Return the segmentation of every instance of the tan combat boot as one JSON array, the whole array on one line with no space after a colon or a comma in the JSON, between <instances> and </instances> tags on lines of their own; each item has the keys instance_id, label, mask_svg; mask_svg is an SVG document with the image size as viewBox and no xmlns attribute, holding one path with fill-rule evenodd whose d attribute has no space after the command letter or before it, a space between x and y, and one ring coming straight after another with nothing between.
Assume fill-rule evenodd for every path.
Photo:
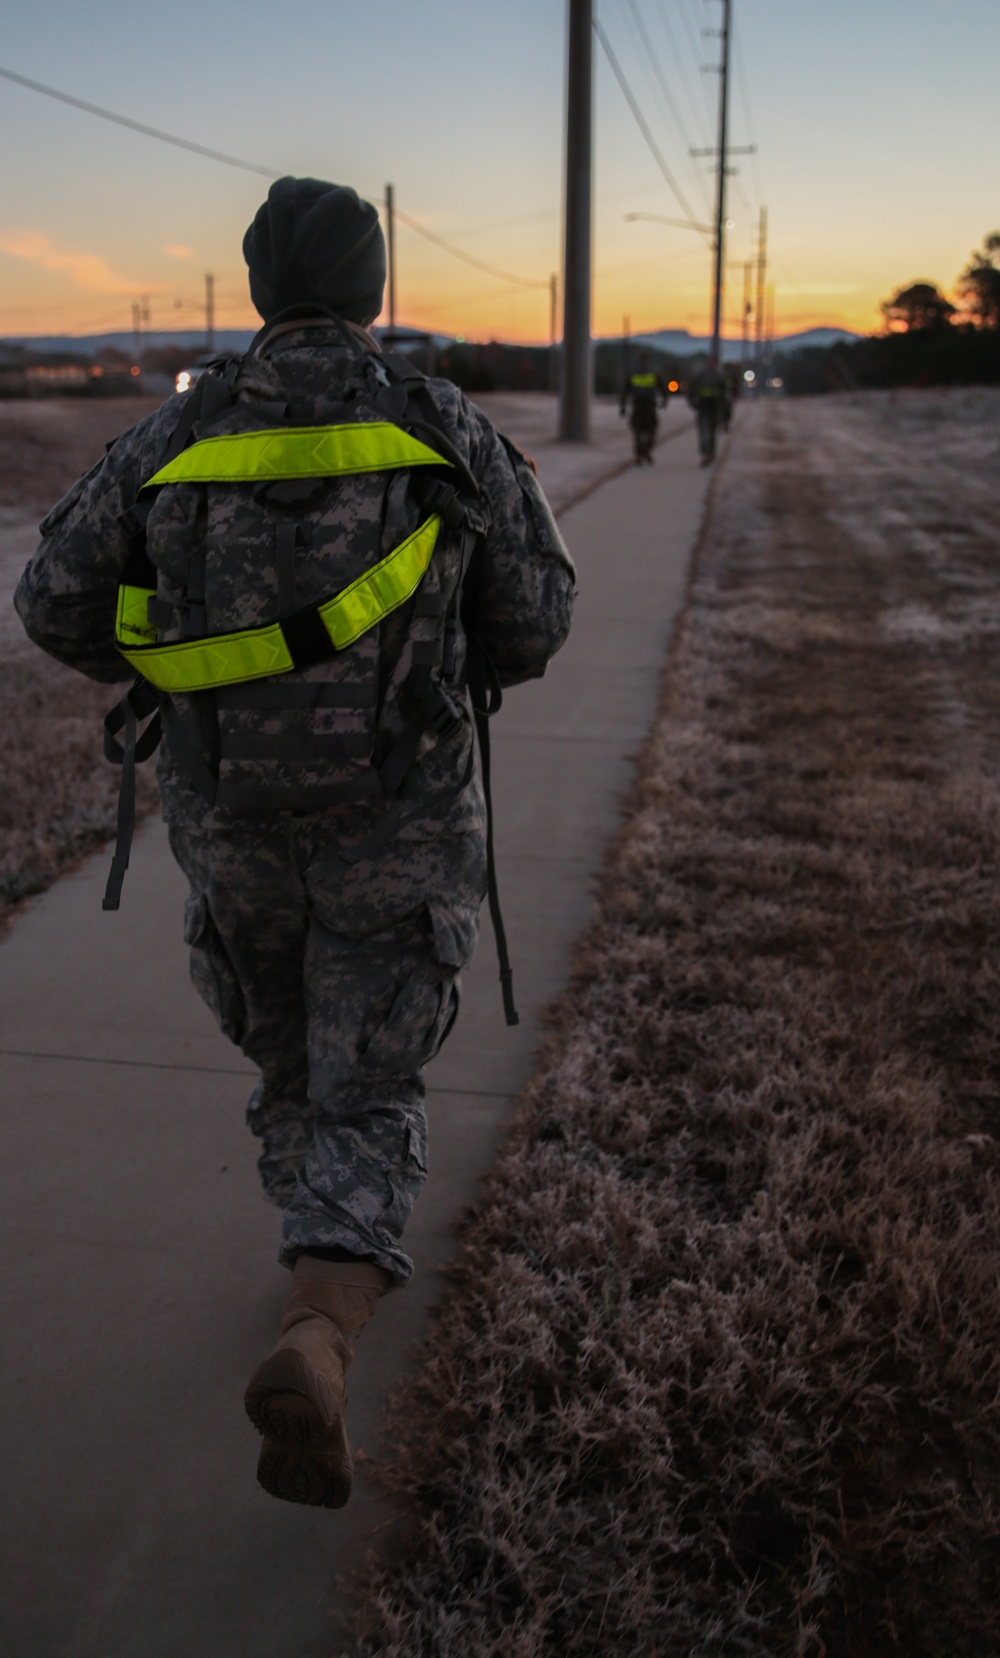
<instances>
[{"instance_id":1,"label":"tan combat boot","mask_svg":"<svg viewBox=\"0 0 1000 1658\"><path fill-rule=\"evenodd\" d=\"M301 1254L295 1262L293 1285L275 1349L256 1370L245 1393L246 1414L264 1437L257 1470L258 1481L269 1494L289 1501L333 1508L343 1507L350 1495L353 1468L343 1419L347 1400L345 1374L351 1363L354 1339L393 1280L388 1272L368 1263L334 1263Z\"/></svg>"}]
</instances>

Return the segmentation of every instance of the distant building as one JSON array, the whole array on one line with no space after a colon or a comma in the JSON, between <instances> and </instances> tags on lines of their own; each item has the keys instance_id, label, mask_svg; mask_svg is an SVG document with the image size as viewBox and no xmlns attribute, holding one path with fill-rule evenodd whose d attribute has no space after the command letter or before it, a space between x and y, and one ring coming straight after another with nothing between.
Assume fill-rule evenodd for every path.
<instances>
[{"instance_id":1,"label":"distant building","mask_svg":"<svg viewBox=\"0 0 1000 1658\"><path fill-rule=\"evenodd\" d=\"M78 354L34 351L22 346L0 344L0 398L31 398L47 396L123 396L138 393L142 389L140 371L119 353L105 353L97 360Z\"/></svg>"}]
</instances>

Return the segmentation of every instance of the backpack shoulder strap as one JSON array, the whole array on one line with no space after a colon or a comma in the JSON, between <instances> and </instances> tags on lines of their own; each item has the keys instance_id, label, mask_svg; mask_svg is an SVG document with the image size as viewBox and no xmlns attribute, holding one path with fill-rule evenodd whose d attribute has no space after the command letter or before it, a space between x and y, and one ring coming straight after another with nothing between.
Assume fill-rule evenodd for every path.
<instances>
[{"instance_id":1,"label":"backpack shoulder strap","mask_svg":"<svg viewBox=\"0 0 1000 1658\"><path fill-rule=\"evenodd\" d=\"M156 751L161 735L159 700L153 686L139 676L105 720L104 747L106 758L122 768L116 828L116 842L102 907L106 910L118 910L124 876L129 863L135 820L135 766ZM206 369L185 398L165 452L163 465L176 458L186 448L198 423L215 420L232 405L232 389L241 361L233 358L222 375ZM138 588L156 587L156 576L146 552L146 528L152 502L137 498L121 519L130 550L122 577ZM137 726L152 715L140 736ZM124 743L119 743L116 735L124 729Z\"/></svg>"}]
</instances>

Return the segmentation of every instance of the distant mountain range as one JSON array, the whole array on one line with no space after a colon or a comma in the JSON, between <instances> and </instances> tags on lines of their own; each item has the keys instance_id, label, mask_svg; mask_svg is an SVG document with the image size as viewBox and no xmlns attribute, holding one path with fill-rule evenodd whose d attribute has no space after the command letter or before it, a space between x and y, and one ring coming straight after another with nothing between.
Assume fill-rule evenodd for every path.
<instances>
[{"instance_id":1,"label":"distant mountain range","mask_svg":"<svg viewBox=\"0 0 1000 1658\"><path fill-rule=\"evenodd\" d=\"M131 330L93 335L37 336L9 336L2 342L9 346L19 346L37 352L95 355L109 348L132 354L136 338ZM205 351L205 331L158 331L146 333L143 340L144 348L178 347L189 350L194 357ZM216 330L213 351L220 352L244 352L254 337L253 330Z\"/></svg>"},{"instance_id":2,"label":"distant mountain range","mask_svg":"<svg viewBox=\"0 0 1000 1658\"><path fill-rule=\"evenodd\" d=\"M109 348L131 353L135 336L130 332L122 332L76 336L28 336L10 337L2 343L42 352L94 355ZM637 346L645 345L680 356L692 356L707 351L710 343L708 336L696 336L683 329L663 329L630 337ZM825 347L837 343L854 341L864 336L840 328L820 327L776 339L775 352L784 353L807 347ZM150 332L143 343L150 348L172 346L189 350L193 358L205 351L204 331L179 330ZM253 330L218 330L215 335L214 351L221 352L245 352L254 336ZM739 359L742 353L740 340L723 340L723 355L726 360ZM434 335L434 343L442 350L456 342L448 335ZM619 336L605 336L599 343L614 343Z\"/></svg>"},{"instance_id":3,"label":"distant mountain range","mask_svg":"<svg viewBox=\"0 0 1000 1658\"><path fill-rule=\"evenodd\" d=\"M686 330L665 329L631 337L636 343L681 356L691 356L707 352L711 343L709 336L693 336ZM851 343L865 336L844 329L832 327L819 327L777 338L774 343L775 353L788 353L808 347L821 348L840 343ZM725 339L721 342L723 360L739 360L743 354L741 340Z\"/></svg>"}]
</instances>

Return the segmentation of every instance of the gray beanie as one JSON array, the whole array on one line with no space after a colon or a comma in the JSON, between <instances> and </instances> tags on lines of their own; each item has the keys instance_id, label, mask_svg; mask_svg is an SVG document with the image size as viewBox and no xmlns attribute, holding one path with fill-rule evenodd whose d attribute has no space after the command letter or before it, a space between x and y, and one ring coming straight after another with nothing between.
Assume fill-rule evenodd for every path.
<instances>
[{"instance_id":1,"label":"gray beanie","mask_svg":"<svg viewBox=\"0 0 1000 1658\"><path fill-rule=\"evenodd\" d=\"M381 310L386 274L385 244L376 207L358 197L353 189L317 180L287 176L274 182L244 237L243 252L249 269L250 295L265 322L288 308L314 304L364 326L372 322Z\"/></svg>"}]
</instances>

